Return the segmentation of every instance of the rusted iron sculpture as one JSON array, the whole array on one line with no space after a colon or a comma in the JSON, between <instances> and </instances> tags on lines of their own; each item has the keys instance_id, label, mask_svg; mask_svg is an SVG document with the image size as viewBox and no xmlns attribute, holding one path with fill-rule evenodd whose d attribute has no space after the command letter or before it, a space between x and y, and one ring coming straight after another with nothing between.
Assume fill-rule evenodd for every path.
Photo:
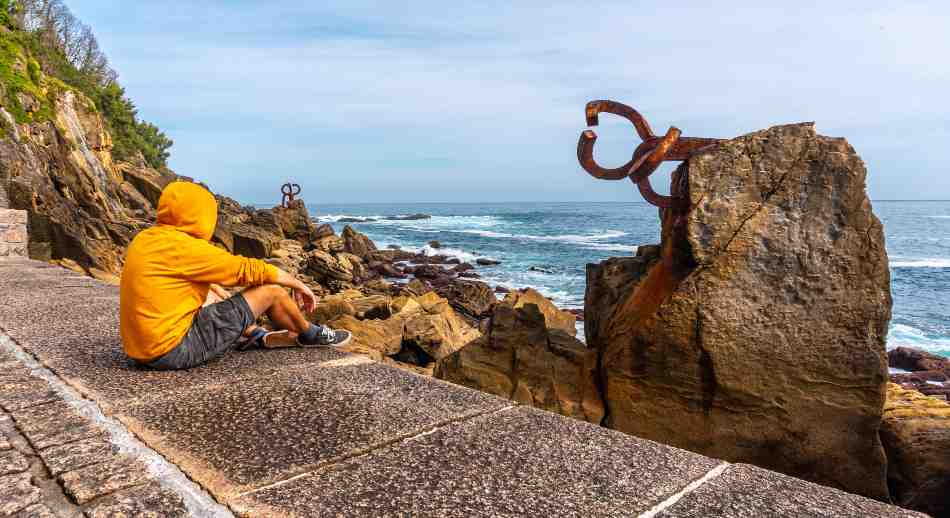
<instances>
[{"instance_id":1,"label":"rusted iron sculpture","mask_svg":"<svg viewBox=\"0 0 950 518\"><path fill-rule=\"evenodd\" d=\"M604 112L618 115L630 121L643 142L636 149L631 160L622 166L615 168L605 168L597 164L593 157L593 146L598 136L591 130L582 131L578 144L577 153L580 164L588 173L596 178L608 180L621 180L628 177L637 186L641 194L649 203L662 208L688 208L688 199L677 196L664 196L655 192L650 184L649 177L663 161L685 161L696 151L719 141L721 139L681 137L681 130L671 126L663 137L654 135L648 123L635 109L618 102L607 100L596 100L586 104L586 117L588 126L597 126L599 122L598 115Z\"/></svg>"},{"instance_id":2,"label":"rusted iron sculpture","mask_svg":"<svg viewBox=\"0 0 950 518\"><path fill-rule=\"evenodd\" d=\"M296 200L296 196L300 194L301 188L299 184L289 182L282 185L281 189L282 195L282 207L288 208Z\"/></svg>"}]
</instances>

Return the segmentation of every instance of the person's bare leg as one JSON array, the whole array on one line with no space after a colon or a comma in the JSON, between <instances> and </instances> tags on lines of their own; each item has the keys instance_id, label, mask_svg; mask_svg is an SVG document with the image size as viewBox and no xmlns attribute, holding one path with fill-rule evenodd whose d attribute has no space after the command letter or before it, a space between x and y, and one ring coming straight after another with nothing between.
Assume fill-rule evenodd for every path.
<instances>
[{"instance_id":1,"label":"person's bare leg","mask_svg":"<svg viewBox=\"0 0 950 518\"><path fill-rule=\"evenodd\" d=\"M296 345L296 338L298 334L308 329L311 324L303 315L296 303L284 288L274 285L266 285L243 290L242 294L256 317L266 313L277 329L288 330L289 334L283 340L276 340L267 346L283 347ZM245 330L245 337L249 335L257 326L253 324Z\"/></svg>"}]
</instances>

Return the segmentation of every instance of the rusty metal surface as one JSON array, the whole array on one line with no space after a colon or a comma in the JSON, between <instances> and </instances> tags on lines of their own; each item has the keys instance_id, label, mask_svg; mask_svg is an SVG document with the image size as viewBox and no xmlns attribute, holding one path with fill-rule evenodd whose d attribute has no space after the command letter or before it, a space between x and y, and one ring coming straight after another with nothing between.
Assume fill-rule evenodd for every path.
<instances>
[{"instance_id":1,"label":"rusty metal surface","mask_svg":"<svg viewBox=\"0 0 950 518\"><path fill-rule=\"evenodd\" d=\"M623 117L632 123L637 134L643 142L635 149L632 160L617 168L606 168L599 165L593 158L593 148L598 135L592 130L582 131L578 144L577 152L578 160L583 169L596 178L608 180L621 180L628 177L637 186L642 196L651 204L664 208L681 208L688 207L688 200L682 196L666 196L656 193L650 183L649 178L664 161L685 161L696 151L720 141L720 139L685 137L681 137L681 131L675 127L670 127L666 134L661 137L654 134L649 124L640 113L631 107L615 101L605 100L597 100L587 103L585 111L588 126L598 126L600 113L610 113Z\"/></svg>"},{"instance_id":2,"label":"rusty metal surface","mask_svg":"<svg viewBox=\"0 0 950 518\"><path fill-rule=\"evenodd\" d=\"M295 201L297 195L299 195L301 191L301 188L299 184L289 182L282 185L281 189L282 195L282 206L286 208L290 206L291 203Z\"/></svg>"}]
</instances>

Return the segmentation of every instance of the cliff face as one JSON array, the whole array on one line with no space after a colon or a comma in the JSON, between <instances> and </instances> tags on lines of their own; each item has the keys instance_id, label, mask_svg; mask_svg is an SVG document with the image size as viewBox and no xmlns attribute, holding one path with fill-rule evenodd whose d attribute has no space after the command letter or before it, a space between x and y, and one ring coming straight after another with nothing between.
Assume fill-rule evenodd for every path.
<instances>
[{"instance_id":1,"label":"cliff face","mask_svg":"<svg viewBox=\"0 0 950 518\"><path fill-rule=\"evenodd\" d=\"M0 110L0 114L6 121L4 138L0 140L0 167L3 171L10 208L29 211L30 255L35 258L48 259L70 258L86 268L118 273L124 248L136 231L146 225L153 212L151 203L118 173L112 162L111 141L91 101L72 90L64 89L48 93L53 116L48 120L18 123L4 105Z\"/></svg>"},{"instance_id":2,"label":"cliff face","mask_svg":"<svg viewBox=\"0 0 950 518\"><path fill-rule=\"evenodd\" d=\"M731 461L751 463L886 501L884 453L878 436L886 384L885 335L891 307L888 266L882 229L865 194L865 166L845 140L818 136L810 123L772 128L725 142L696 156L674 174L674 188L686 191L693 208L687 213L663 212L662 246L646 248L638 257L614 259L588 268L587 343L599 350L599 374L607 410L605 426Z\"/></svg>"}]
</instances>

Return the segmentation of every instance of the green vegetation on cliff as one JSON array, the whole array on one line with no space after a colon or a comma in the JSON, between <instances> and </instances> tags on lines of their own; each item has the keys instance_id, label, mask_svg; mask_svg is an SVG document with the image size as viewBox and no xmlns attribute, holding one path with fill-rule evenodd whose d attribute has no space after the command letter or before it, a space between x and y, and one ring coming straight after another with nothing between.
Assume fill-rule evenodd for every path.
<instances>
[{"instance_id":1,"label":"green vegetation on cliff","mask_svg":"<svg viewBox=\"0 0 950 518\"><path fill-rule=\"evenodd\" d=\"M156 169L165 167L172 141L156 126L138 118L136 108L117 81L117 75L109 66L90 28L77 20L60 0L0 0L0 102L19 123L48 121L52 115L52 100L63 88L71 88L83 93L92 100L107 126L113 141L113 157L118 161L131 161L140 153L148 164Z\"/></svg>"}]
</instances>

